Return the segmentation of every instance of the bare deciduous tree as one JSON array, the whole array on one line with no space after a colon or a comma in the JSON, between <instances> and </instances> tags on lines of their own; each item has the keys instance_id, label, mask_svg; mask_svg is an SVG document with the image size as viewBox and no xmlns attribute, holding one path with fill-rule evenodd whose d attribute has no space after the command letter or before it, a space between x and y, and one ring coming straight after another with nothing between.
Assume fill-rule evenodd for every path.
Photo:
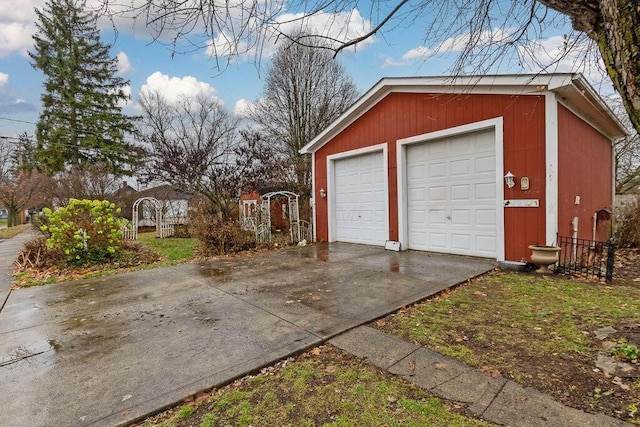
<instances>
[{"instance_id":1,"label":"bare deciduous tree","mask_svg":"<svg viewBox=\"0 0 640 427\"><path fill-rule=\"evenodd\" d=\"M71 198L97 200L108 200L117 203L116 196L122 185L122 176L111 173L108 166L102 163L95 163L97 164L88 165L81 168L77 167L72 168L68 171L56 174L52 180L54 184L50 194L61 203L64 204Z\"/></svg>"},{"instance_id":2,"label":"bare deciduous tree","mask_svg":"<svg viewBox=\"0 0 640 427\"><path fill-rule=\"evenodd\" d=\"M48 178L35 171L21 169L21 157L19 153L21 147L20 143L12 143L5 139L0 139L0 203L4 205L8 212L8 218L7 225L10 227L20 224L20 212L26 209L42 203L44 195L43 188L43 184Z\"/></svg>"},{"instance_id":3,"label":"bare deciduous tree","mask_svg":"<svg viewBox=\"0 0 640 427\"><path fill-rule=\"evenodd\" d=\"M271 172L270 161L273 157L272 153L259 139L241 138L237 129L237 120L215 99L200 97L183 97L173 104L157 92L141 94L140 100L144 113L144 126L140 131L148 148L149 159L144 174L145 182L158 181L170 184L186 194L199 195L207 200L209 213L223 220L229 219L240 192L250 187L258 180L267 178Z\"/></svg>"},{"instance_id":4,"label":"bare deciduous tree","mask_svg":"<svg viewBox=\"0 0 640 427\"><path fill-rule=\"evenodd\" d=\"M492 0L422 0L417 2L372 0L363 11L367 16L357 32L349 31L348 24L355 17L361 17L358 0L330 0L266 2L259 0L220 3L214 0L195 2L157 2L153 0L132 1L130 8L123 12L120 1L102 0L103 13L129 15L145 22L159 40L167 40L176 50L182 41L190 49L207 48L216 59L253 53L259 61L265 45L277 38L288 38L300 44L331 49L336 53L400 26L418 26L424 30L425 51L437 52L449 46L461 51L456 69L480 72L509 57L508 51L520 56L523 51L517 48L525 47L548 27L558 25L557 16L570 19L575 32L566 36L565 54L578 45L581 37L588 37L601 57L616 90L621 96L634 128L640 131L640 55L637 50L640 37L640 11L635 0L530 0L503 2ZM336 17L321 27L313 26L312 19L320 15ZM306 31L303 36L290 36L294 24ZM560 13L554 16L550 8ZM320 46L315 41L325 39Z\"/></svg>"},{"instance_id":5,"label":"bare deciduous tree","mask_svg":"<svg viewBox=\"0 0 640 427\"><path fill-rule=\"evenodd\" d=\"M640 190L640 135L634 130L619 98L608 99L608 104L626 128L629 134L627 137L620 139L615 142L615 156L616 194L623 194L635 192Z\"/></svg>"},{"instance_id":6,"label":"bare deciduous tree","mask_svg":"<svg viewBox=\"0 0 640 427\"><path fill-rule=\"evenodd\" d=\"M294 190L309 197L311 182L311 167L310 156L300 154L299 150L333 121L353 103L357 97L357 88L341 64L333 60L330 51L308 48L298 44L293 44L279 47L267 72L262 98L255 103L250 113L251 118L259 125L261 131L292 168L291 175L294 181L288 184L295 186Z\"/></svg>"}]
</instances>

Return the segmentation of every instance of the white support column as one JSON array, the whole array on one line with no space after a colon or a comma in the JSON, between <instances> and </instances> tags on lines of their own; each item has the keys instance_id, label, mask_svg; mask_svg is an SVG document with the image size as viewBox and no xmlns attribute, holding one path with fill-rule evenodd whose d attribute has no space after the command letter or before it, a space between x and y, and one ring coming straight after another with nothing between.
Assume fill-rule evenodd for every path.
<instances>
[{"instance_id":1,"label":"white support column","mask_svg":"<svg viewBox=\"0 0 640 427\"><path fill-rule=\"evenodd\" d=\"M550 245L556 243L558 227L558 131L558 106L556 96L553 92L547 92L545 95L545 195L546 202L545 206L546 226L546 244Z\"/></svg>"}]
</instances>

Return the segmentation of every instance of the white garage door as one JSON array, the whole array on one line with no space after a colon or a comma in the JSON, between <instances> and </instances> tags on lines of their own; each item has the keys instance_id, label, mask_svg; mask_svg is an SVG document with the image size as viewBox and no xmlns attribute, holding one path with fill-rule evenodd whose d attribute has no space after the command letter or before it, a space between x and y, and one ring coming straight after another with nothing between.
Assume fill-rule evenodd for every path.
<instances>
[{"instance_id":1,"label":"white garage door","mask_svg":"<svg viewBox=\"0 0 640 427\"><path fill-rule=\"evenodd\" d=\"M495 139L493 130L478 132L431 141L409 145L406 152L407 166L407 190L408 247L412 249L496 258L497 252Z\"/></svg>"},{"instance_id":2,"label":"white garage door","mask_svg":"<svg viewBox=\"0 0 640 427\"><path fill-rule=\"evenodd\" d=\"M383 152L382 151L340 159L334 161L333 169L334 175L334 206L333 235L337 241L378 245L383 245L388 238L388 233L386 225L386 184Z\"/></svg>"}]
</instances>

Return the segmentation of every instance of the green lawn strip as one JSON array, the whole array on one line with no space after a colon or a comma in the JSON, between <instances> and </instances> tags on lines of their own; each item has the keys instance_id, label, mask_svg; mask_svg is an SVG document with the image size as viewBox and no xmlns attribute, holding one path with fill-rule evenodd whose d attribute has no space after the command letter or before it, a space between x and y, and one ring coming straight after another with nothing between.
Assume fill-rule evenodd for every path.
<instances>
[{"instance_id":1,"label":"green lawn strip","mask_svg":"<svg viewBox=\"0 0 640 427\"><path fill-rule=\"evenodd\" d=\"M380 426L486 426L490 424L458 414L450 403L441 400L407 382L329 346L324 346L302 356L284 366L266 369L260 374L239 380L228 386L215 391L197 403L189 403L147 420L144 426L216 426L221 425L254 426L352 426L357 425Z\"/></svg>"},{"instance_id":2,"label":"green lawn strip","mask_svg":"<svg viewBox=\"0 0 640 427\"><path fill-rule=\"evenodd\" d=\"M627 379L625 390L612 383L613 377L609 378L596 368L597 353L605 351L602 342L595 338L594 331L609 326L619 329L623 325L637 323L640 310L640 286L606 285L567 279L562 277L495 272L375 322L375 326L386 332L419 344L465 363L491 375L499 375L549 394L566 404L584 410L606 413L633 422L639 421L632 412L633 405L640 397L640 381Z\"/></svg>"},{"instance_id":3,"label":"green lawn strip","mask_svg":"<svg viewBox=\"0 0 640 427\"><path fill-rule=\"evenodd\" d=\"M0 240L7 239L8 239L15 236L19 234L23 231L31 227L31 224L23 224L25 225L20 225L8 228L4 228L0 229Z\"/></svg>"},{"instance_id":4,"label":"green lawn strip","mask_svg":"<svg viewBox=\"0 0 640 427\"><path fill-rule=\"evenodd\" d=\"M137 242L153 250L161 255L171 263L176 263L185 262L193 259L195 251L198 245L198 240L194 238L157 238L154 232L150 233L139 233Z\"/></svg>"},{"instance_id":5,"label":"green lawn strip","mask_svg":"<svg viewBox=\"0 0 640 427\"><path fill-rule=\"evenodd\" d=\"M624 321L633 321L640 310L640 288L620 287L580 282L559 278L542 278L532 275L504 274L491 274L479 279L474 284L461 287L439 297L410 308L386 319L385 331L435 349L446 355L455 357L472 366L478 366L490 362L468 348L467 341L471 339L479 345L505 344L526 349L526 353L537 356L560 354L570 354L589 355L591 340L585 332Z\"/></svg>"}]
</instances>

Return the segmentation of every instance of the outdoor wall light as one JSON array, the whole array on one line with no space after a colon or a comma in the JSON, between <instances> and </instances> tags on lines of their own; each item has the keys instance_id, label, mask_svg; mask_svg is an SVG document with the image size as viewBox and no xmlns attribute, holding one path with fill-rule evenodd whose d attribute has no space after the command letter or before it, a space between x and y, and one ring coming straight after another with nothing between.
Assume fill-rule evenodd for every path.
<instances>
[{"instance_id":1,"label":"outdoor wall light","mask_svg":"<svg viewBox=\"0 0 640 427\"><path fill-rule=\"evenodd\" d=\"M509 171L504 175L505 182L508 188L513 188L515 185L515 180L514 182L515 175L514 175Z\"/></svg>"},{"instance_id":2,"label":"outdoor wall light","mask_svg":"<svg viewBox=\"0 0 640 427\"><path fill-rule=\"evenodd\" d=\"M321 188L319 192L320 193L320 197L322 198L326 198L327 193L326 192L324 188Z\"/></svg>"}]
</instances>

